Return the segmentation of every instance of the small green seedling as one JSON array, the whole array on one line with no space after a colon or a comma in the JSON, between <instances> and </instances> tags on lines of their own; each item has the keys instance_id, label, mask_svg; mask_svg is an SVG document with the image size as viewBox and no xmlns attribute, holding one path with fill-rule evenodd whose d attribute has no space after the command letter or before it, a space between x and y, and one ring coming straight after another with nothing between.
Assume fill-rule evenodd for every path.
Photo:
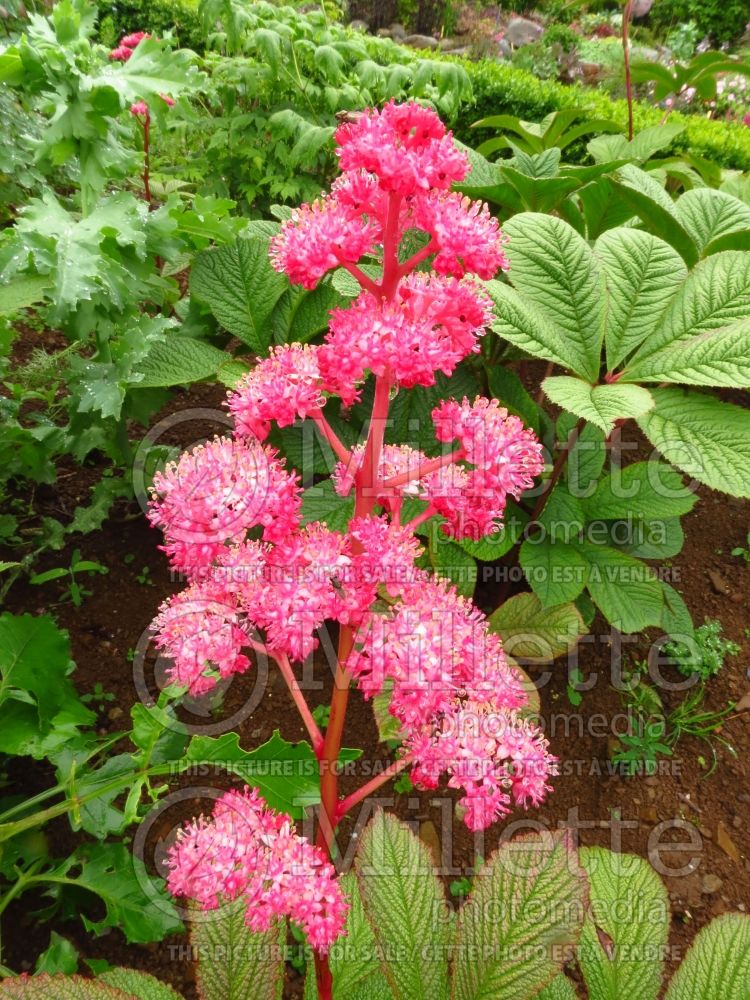
<instances>
[{"instance_id":1,"label":"small green seedling","mask_svg":"<svg viewBox=\"0 0 750 1000\"><path fill-rule=\"evenodd\" d=\"M39 585L68 577L68 585L60 597L63 602L70 600L75 607L80 607L85 597L91 596L93 591L84 587L77 579L78 574L97 574L104 575L109 572L108 568L95 561L82 560L80 550L75 549L72 554L70 563L68 567L58 567L32 576L29 582L34 585Z\"/></svg>"}]
</instances>

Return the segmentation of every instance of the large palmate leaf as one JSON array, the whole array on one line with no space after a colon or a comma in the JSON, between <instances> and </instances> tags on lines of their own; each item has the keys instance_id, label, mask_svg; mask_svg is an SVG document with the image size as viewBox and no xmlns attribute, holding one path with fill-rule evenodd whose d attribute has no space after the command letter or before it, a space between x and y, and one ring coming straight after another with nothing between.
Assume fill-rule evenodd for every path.
<instances>
[{"instance_id":1,"label":"large palmate leaf","mask_svg":"<svg viewBox=\"0 0 750 1000\"><path fill-rule=\"evenodd\" d=\"M166 43L152 38L145 38L135 49L127 61L110 65L104 78L99 78L94 82L108 84L120 93L124 101L131 102L141 98L146 99L164 94L174 97L185 90L193 90L200 85L200 77L193 66L196 56L188 50L172 51Z\"/></svg>"},{"instance_id":2,"label":"large palmate leaf","mask_svg":"<svg viewBox=\"0 0 750 1000\"><path fill-rule=\"evenodd\" d=\"M498 281L490 281L485 286L494 303L495 319L492 325L494 332L530 355L552 361L585 376L581 370L583 366L575 351L557 327L533 304L508 285Z\"/></svg>"},{"instance_id":3,"label":"large palmate leaf","mask_svg":"<svg viewBox=\"0 0 750 1000\"><path fill-rule=\"evenodd\" d=\"M619 550L608 546L598 545L585 541L576 544L589 565L587 584L592 599L610 623L623 633L631 634L661 622L664 597L659 580L651 567Z\"/></svg>"},{"instance_id":4,"label":"large palmate leaf","mask_svg":"<svg viewBox=\"0 0 750 1000\"><path fill-rule=\"evenodd\" d=\"M356 875L366 915L383 956L382 969L396 1000L444 1000L447 996L448 952L450 917L443 890L434 872L435 860L426 846L395 816L379 812L364 831L355 862Z\"/></svg>"},{"instance_id":5,"label":"large palmate leaf","mask_svg":"<svg viewBox=\"0 0 750 1000\"><path fill-rule=\"evenodd\" d=\"M451 995L452 1000L526 1000L537 996L539 990L553 978L566 956L566 949L576 943L580 932L586 893L585 876L577 861L570 833L543 833L517 838L501 847L478 872L469 898L458 915Z\"/></svg>"},{"instance_id":6,"label":"large palmate leaf","mask_svg":"<svg viewBox=\"0 0 750 1000\"><path fill-rule=\"evenodd\" d=\"M538 993L535 1000L577 1000L577 994L571 982L562 974L555 977L552 982Z\"/></svg>"},{"instance_id":7,"label":"large palmate leaf","mask_svg":"<svg viewBox=\"0 0 750 1000\"><path fill-rule=\"evenodd\" d=\"M593 386L587 382L568 376L553 376L545 379L542 384L546 395L554 403L577 416L582 417L609 434L614 427L616 420L641 416L653 407L653 399L648 390L640 386L618 383Z\"/></svg>"},{"instance_id":8,"label":"large palmate leaf","mask_svg":"<svg viewBox=\"0 0 750 1000\"><path fill-rule=\"evenodd\" d=\"M750 497L750 411L700 393L674 388L656 388L652 390L655 401L654 409L636 421L642 431L667 460L691 477L715 489L740 497Z\"/></svg>"},{"instance_id":9,"label":"large palmate leaf","mask_svg":"<svg viewBox=\"0 0 750 1000\"><path fill-rule=\"evenodd\" d=\"M544 536L540 539L527 539L521 547L519 554L520 563L535 595L539 598L543 608L548 608L574 601L584 589L588 576L588 564L585 558L573 545Z\"/></svg>"},{"instance_id":10,"label":"large palmate leaf","mask_svg":"<svg viewBox=\"0 0 750 1000\"><path fill-rule=\"evenodd\" d=\"M604 332L603 296L603 280L591 248L571 226L559 218L535 213L520 213L506 223L505 230L510 239L508 247L513 285L562 332L574 351L576 359L575 370L587 378L595 379L599 371L601 346Z\"/></svg>"},{"instance_id":11,"label":"large palmate leaf","mask_svg":"<svg viewBox=\"0 0 750 1000\"><path fill-rule=\"evenodd\" d=\"M653 333L667 305L687 275L687 270L681 257L669 244L648 233L633 229L622 227L604 233L597 241L594 249L605 276L607 291L605 334L608 367L611 372L629 354Z\"/></svg>"},{"instance_id":12,"label":"large palmate leaf","mask_svg":"<svg viewBox=\"0 0 750 1000\"><path fill-rule=\"evenodd\" d=\"M675 216L692 235L703 257L720 248L729 248L729 237L741 235L747 248L750 235L750 207L731 195L711 188L694 188L682 194L675 206Z\"/></svg>"},{"instance_id":13,"label":"large palmate leaf","mask_svg":"<svg viewBox=\"0 0 750 1000\"><path fill-rule=\"evenodd\" d=\"M30 979L18 977L0 980L0 999L5 1000L132 1000L132 995L114 987L98 981L77 976L50 975L40 975Z\"/></svg>"},{"instance_id":14,"label":"large palmate leaf","mask_svg":"<svg viewBox=\"0 0 750 1000\"><path fill-rule=\"evenodd\" d=\"M630 854L617 854L602 848L581 848L580 857L589 879L590 889L590 909L585 922L578 952L579 961L590 996L600 1000L656 1000L660 988L663 965L663 955L667 940L669 923L669 905L667 893L660 879L646 860Z\"/></svg>"},{"instance_id":15,"label":"large palmate leaf","mask_svg":"<svg viewBox=\"0 0 750 1000\"><path fill-rule=\"evenodd\" d=\"M346 301L330 283L322 283L316 289L309 291L298 286L290 286L279 299L271 318L273 330L273 338L276 343L306 342L327 328L330 316L330 310Z\"/></svg>"},{"instance_id":16,"label":"large palmate leaf","mask_svg":"<svg viewBox=\"0 0 750 1000\"><path fill-rule=\"evenodd\" d=\"M629 368L624 377L627 381L672 382L684 384L723 387L750 387L750 316L727 327L674 343L636 362Z\"/></svg>"},{"instance_id":17,"label":"large palmate leaf","mask_svg":"<svg viewBox=\"0 0 750 1000\"><path fill-rule=\"evenodd\" d=\"M0 286L0 316L11 315L40 301L45 297L45 293L49 283L49 278L41 276L28 276L24 275L7 284Z\"/></svg>"},{"instance_id":18,"label":"large palmate leaf","mask_svg":"<svg viewBox=\"0 0 750 1000\"><path fill-rule=\"evenodd\" d=\"M170 987L149 974L131 969L117 967L98 976L98 981L120 990L138 1000L182 1000L181 996Z\"/></svg>"},{"instance_id":19,"label":"large palmate leaf","mask_svg":"<svg viewBox=\"0 0 750 1000\"><path fill-rule=\"evenodd\" d=\"M504 646L509 654L515 658L535 662L548 662L565 653L575 645L585 629L580 613L573 604L563 604L553 608L545 608L536 594L520 593L505 601L489 618L490 629L502 636Z\"/></svg>"},{"instance_id":20,"label":"large palmate leaf","mask_svg":"<svg viewBox=\"0 0 750 1000\"><path fill-rule=\"evenodd\" d=\"M255 1000L280 1000L283 988L286 929L285 922L280 921L266 932L251 932L245 922L246 900L238 899L223 905L217 910L198 912L190 924L190 943L201 959L196 966L200 1000L246 1000L251 997Z\"/></svg>"},{"instance_id":21,"label":"large palmate leaf","mask_svg":"<svg viewBox=\"0 0 750 1000\"><path fill-rule=\"evenodd\" d=\"M665 1000L746 1000L750 981L750 917L739 914L726 914L716 918L698 934L681 965L673 977L665 995Z\"/></svg>"},{"instance_id":22,"label":"large palmate leaf","mask_svg":"<svg viewBox=\"0 0 750 1000\"><path fill-rule=\"evenodd\" d=\"M634 356L633 365L668 345L687 342L691 337L721 329L750 315L750 253L727 251L712 256L703 261L690 273L660 320L656 329Z\"/></svg>"},{"instance_id":23,"label":"large palmate leaf","mask_svg":"<svg viewBox=\"0 0 750 1000\"><path fill-rule=\"evenodd\" d=\"M259 354L265 353L271 341L272 331L269 320L275 305L288 287L287 278L273 269L268 254L269 239L260 235L238 238L234 243L205 251L198 256L191 272L190 287L193 295L207 304L222 325Z\"/></svg>"}]
</instances>

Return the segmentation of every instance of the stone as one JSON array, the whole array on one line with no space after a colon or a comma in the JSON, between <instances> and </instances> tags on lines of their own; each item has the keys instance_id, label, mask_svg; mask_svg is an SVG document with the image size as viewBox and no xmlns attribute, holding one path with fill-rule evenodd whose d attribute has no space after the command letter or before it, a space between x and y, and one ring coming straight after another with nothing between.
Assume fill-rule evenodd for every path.
<instances>
[{"instance_id":1,"label":"stone","mask_svg":"<svg viewBox=\"0 0 750 1000\"><path fill-rule=\"evenodd\" d=\"M708 575L711 585L716 594L727 595L731 593L731 588L729 584L720 573L714 570L709 570Z\"/></svg>"},{"instance_id":2,"label":"stone","mask_svg":"<svg viewBox=\"0 0 750 1000\"><path fill-rule=\"evenodd\" d=\"M453 49L460 46L460 42L456 38L447 36L440 39L438 43L438 48L442 51Z\"/></svg>"},{"instance_id":3,"label":"stone","mask_svg":"<svg viewBox=\"0 0 750 1000\"><path fill-rule=\"evenodd\" d=\"M639 18L646 16L650 11L653 5L654 0L633 0L632 9L632 17Z\"/></svg>"},{"instance_id":4,"label":"stone","mask_svg":"<svg viewBox=\"0 0 750 1000\"><path fill-rule=\"evenodd\" d=\"M404 39L407 34L406 30L403 25L397 22L395 22L390 24L389 28L392 38L399 40Z\"/></svg>"},{"instance_id":5,"label":"stone","mask_svg":"<svg viewBox=\"0 0 750 1000\"><path fill-rule=\"evenodd\" d=\"M368 33L370 29L369 25L366 21L359 19L354 19L349 23L349 27L353 30Z\"/></svg>"},{"instance_id":6,"label":"stone","mask_svg":"<svg viewBox=\"0 0 750 1000\"><path fill-rule=\"evenodd\" d=\"M471 53L471 46L460 46L455 48L444 50L446 55L451 55L459 57L468 57Z\"/></svg>"},{"instance_id":7,"label":"stone","mask_svg":"<svg viewBox=\"0 0 750 1000\"><path fill-rule=\"evenodd\" d=\"M537 41L543 33L543 27L539 24L526 18L518 17L514 17L509 23L505 32L505 38L515 49L531 43Z\"/></svg>"},{"instance_id":8,"label":"stone","mask_svg":"<svg viewBox=\"0 0 750 1000\"><path fill-rule=\"evenodd\" d=\"M512 56L512 47L506 38L502 38L497 41L498 57L509 60Z\"/></svg>"},{"instance_id":9,"label":"stone","mask_svg":"<svg viewBox=\"0 0 750 1000\"><path fill-rule=\"evenodd\" d=\"M403 43L417 49L426 49L435 50L438 46L438 40L431 36L419 34L411 34L402 39Z\"/></svg>"},{"instance_id":10,"label":"stone","mask_svg":"<svg viewBox=\"0 0 750 1000\"><path fill-rule=\"evenodd\" d=\"M715 874L708 874L702 877L701 892L706 895L710 895L718 892L723 887L723 880Z\"/></svg>"}]
</instances>

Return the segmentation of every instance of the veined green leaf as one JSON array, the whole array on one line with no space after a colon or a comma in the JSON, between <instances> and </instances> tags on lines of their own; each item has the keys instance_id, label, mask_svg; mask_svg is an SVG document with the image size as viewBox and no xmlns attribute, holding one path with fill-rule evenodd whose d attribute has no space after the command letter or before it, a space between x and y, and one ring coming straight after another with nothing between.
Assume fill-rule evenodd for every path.
<instances>
[{"instance_id":1,"label":"veined green leaf","mask_svg":"<svg viewBox=\"0 0 750 1000\"><path fill-rule=\"evenodd\" d=\"M600 428L607 434L613 429L617 420L641 416L653 407L653 399L648 390L640 386L618 383L593 386L586 382L569 376L553 376L545 379L542 384L546 394L551 401Z\"/></svg>"},{"instance_id":2,"label":"veined green leaf","mask_svg":"<svg viewBox=\"0 0 750 1000\"><path fill-rule=\"evenodd\" d=\"M623 633L631 634L660 623L663 609L664 595L654 570L646 564L614 548L584 541L577 544L581 553L589 564L588 589L592 599L610 623Z\"/></svg>"},{"instance_id":3,"label":"veined green leaf","mask_svg":"<svg viewBox=\"0 0 750 1000\"><path fill-rule=\"evenodd\" d=\"M541 539L527 539L521 547L519 554L520 563L526 577L534 593L540 600L542 607L547 608L574 601L584 589L588 574L588 563L575 547L565 542L555 541L546 536Z\"/></svg>"},{"instance_id":4,"label":"veined green leaf","mask_svg":"<svg viewBox=\"0 0 750 1000\"><path fill-rule=\"evenodd\" d=\"M132 375L132 382L140 388L172 386L191 383L215 376L226 363L232 360L230 355L207 343L187 337L174 335L163 341L157 341Z\"/></svg>"},{"instance_id":5,"label":"veined green leaf","mask_svg":"<svg viewBox=\"0 0 750 1000\"><path fill-rule=\"evenodd\" d=\"M450 916L443 890L433 870L436 862L425 845L402 823L394 816L379 811L364 831L355 861L355 869L365 912L383 956L382 971L389 983L396 1000L443 1000L447 997L448 955Z\"/></svg>"},{"instance_id":6,"label":"veined green leaf","mask_svg":"<svg viewBox=\"0 0 750 1000\"><path fill-rule=\"evenodd\" d=\"M638 420L639 427L666 459L689 476L715 489L740 497L750 497L750 413L747 409L724 402L704 394L673 388L656 388L652 391L655 401L655 408Z\"/></svg>"},{"instance_id":7,"label":"veined green leaf","mask_svg":"<svg viewBox=\"0 0 750 1000\"><path fill-rule=\"evenodd\" d=\"M585 631L581 616L574 604L563 604L553 608L544 608L537 594L521 593L506 600L489 618L490 629L502 636L503 644L510 656L532 662L549 662L571 649Z\"/></svg>"},{"instance_id":8,"label":"veined green leaf","mask_svg":"<svg viewBox=\"0 0 750 1000\"><path fill-rule=\"evenodd\" d=\"M648 520L678 517L688 513L695 505L697 497L684 483L679 473L665 463L653 462L637 462L621 469L617 468L600 480L594 493L582 501L583 508L588 520L634 520L640 518Z\"/></svg>"},{"instance_id":9,"label":"veined green leaf","mask_svg":"<svg viewBox=\"0 0 750 1000\"><path fill-rule=\"evenodd\" d=\"M19 977L0 980L0 999L5 1000L132 1000L132 996L104 983L78 976L50 975L45 974L28 979Z\"/></svg>"},{"instance_id":10,"label":"veined green leaf","mask_svg":"<svg viewBox=\"0 0 750 1000\"><path fill-rule=\"evenodd\" d=\"M747 232L750 228L750 207L731 195L721 191L706 187L687 190L675 203L675 215L682 225L691 233L702 255L711 243L732 233Z\"/></svg>"},{"instance_id":11,"label":"veined green leaf","mask_svg":"<svg viewBox=\"0 0 750 1000\"><path fill-rule=\"evenodd\" d=\"M710 331L670 345L635 362L632 367L626 370L623 381L672 382L693 385L746 388L750 387L750 316L722 329Z\"/></svg>"},{"instance_id":12,"label":"veined green leaf","mask_svg":"<svg viewBox=\"0 0 750 1000\"><path fill-rule=\"evenodd\" d=\"M547 319L565 334L576 359L575 370L593 381L598 375L604 328L603 299L603 280L591 248L572 227L559 218L535 213L519 213L504 225L509 239L508 250L513 285L543 313Z\"/></svg>"},{"instance_id":13,"label":"veined green leaf","mask_svg":"<svg viewBox=\"0 0 750 1000\"><path fill-rule=\"evenodd\" d=\"M750 917L736 913L719 916L699 932L692 946L671 981L665 995L665 1000L746 1000L750 973Z\"/></svg>"},{"instance_id":14,"label":"veined green leaf","mask_svg":"<svg viewBox=\"0 0 750 1000\"><path fill-rule=\"evenodd\" d=\"M181 996L170 987L149 974L131 969L117 967L101 974L97 981L107 984L138 1000L182 1000Z\"/></svg>"},{"instance_id":15,"label":"veined green leaf","mask_svg":"<svg viewBox=\"0 0 750 1000\"><path fill-rule=\"evenodd\" d=\"M334 943L329 954L329 961L334 984L333 989L334 1000L350 1000L353 990L365 980L380 972L374 935L365 913L356 877L352 871L342 876L340 881L341 887L350 905L346 923L345 934Z\"/></svg>"},{"instance_id":16,"label":"veined green leaf","mask_svg":"<svg viewBox=\"0 0 750 1000\"><path fill-rule=\"evenodd\" d=\"M452 980L451 1000L531 1000L559 969L566 947L576 944L581 928L586 896L586 877L578 864L569 832L551 833L546 832L517 838L501 847L480 869L469 897L459 913Z\"/></svg>"},{"instance_id":17,"label":"veined green leaf","mask_svg":"<svg viewBox=\"0 0 750 1000\"><path fill-rule=\"evenodd\" d=\"M498 281L489 281L485 286L495 305L495 320L491 326L494 332L530 355L552 361L585 377L584 365L561 331L533 304L508 285Z\"/></svg>"},{"instance_id":18,"label":"veined green leaf","mask_svg":"<svg viewBox=\"0 0 750 1000\"><path fill-rule=\"evenodd\" d=\"M577 994L571 982L567 979L565 975L561 974L553 978L552 982L538 993L535 1000L577 1000Z\"/></svg>"},{"instance_id":19,"label":"veined green leaf","mask_svg":"<svg viewBox=\"0 0 750 1000\"><path fill-rule=\"evenodd\" d=\"M648 233L622 226L604 233L596 242L594 251L605 275L607 295L605 332L608 370L613 371L620 362L654 332L661 316L687 274L687 270L681 257L669 244Z\"/></svg>"},{"instance_id":20,"label":"veined green leaf","mask_svg":"<svg viewBox=\"0 0 750 1000\"><path fill-rule=\"evenodd\" d=\"M6 285L0 285L0 316L6 316L11 315L40 301L45 297L45 292L50 283L49 277L39 276L30 276L22 275Z\"/></svg>"},{"instance_id":21,"label":"veined green leaf","mask_svg":"<svg viewBox=\"0 0 750 1000\"><path fill-rule=\"evenodd\" d=\"M602 848L581 848L580 857L590 881L590 910L584 925L578 952L579 960L590 996L603 1000L656 1000L660 988L663 965L662 955L667 942L669 921L669 904L666 890L658 876L647 861L634 855L615 853Z\"/></svg>"},{"instance_id":22,"label":"veined green leaf","mask_svg":"<svg viewBox=\"0 0 750 1000\"><path fill-rule=\"evenodd\" d=\"M620 168L617 181L610 181L617 196L637 214L644 229L670 244L680 255L688 266L696 264L699 258L698 249L690 234L675 216L673 201L659 183L645 171L629 164Z\"/></svg>"}]
</instances>

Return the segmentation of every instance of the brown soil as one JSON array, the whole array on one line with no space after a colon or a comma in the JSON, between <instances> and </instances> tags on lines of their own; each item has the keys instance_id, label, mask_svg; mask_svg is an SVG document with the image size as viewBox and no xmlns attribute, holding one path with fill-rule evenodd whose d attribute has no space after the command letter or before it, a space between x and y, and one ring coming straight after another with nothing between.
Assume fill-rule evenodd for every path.
<instances>
[{"instance_id":1,"label":"brown soil","mask_svg":"<svg viewBox=\"0 0 750 1000\"><path fill-rule=\"evenodd\" d=\"M447 884L470 871L477 853L487 857L501 839L535 824L574 827L581 844L607 846L649 857L673 870L688 865L689 873L664 877L674 908L669 966L679 960L698 929L719 912L750 908L750 796L746 778L750 747L750 711L728 720L721 734L736 748L736 758L719 747L719 765L709 777L700 759L710 762L711 752L699 740L685 739L656 776L627 778L608 772L612 724L622 724L622 702L611 684L623 660L602 619L595 620L592 637L579 647L578 665L587 679L597 678L576 711L567 701L565 663L529 669L537 679L549 674L541 689L542 712L563 770L545 807L516 815L489 831L484 843L453 818L452 798L444 792L396 794L386 785L380 803L415 823L427 841L441 841L443 873ZM120 503L103 530L75 541L84 556L108 567L108 576L95 578L81 609L59 602L61 586L54 582L38 588L19 581L11 590L7 606L13 612L52 613L70 633L77 668L74 678L81 692L92 691L97 681L116 698L102 707L100 726L103 732L122 729L138 696L128 652L137 648L160 602L175 590L155 532L150 529L135 503ZM681 590L696 620L720 618L727 636L742 645L742 650L709 685L709 705L718 710L750 690L747 592L750 588L750 567L728 553L744 542L750 523L749 505L702 489L700 503L684 520L687 544L671 564L672 582ZM128 946L117 930L95 939L78 921L52 922L55 929L73 942L83 955L146 970L172 983L189 1000L196 997L193 968L182 937L146 946ZM33 968L37 955L48 944L50 927L33 916L42 898L25 897L13 904L3 919L4 962L19 971ZM268 738L277 727L289 741L305 737L283 685L272 677L264 701L237 726L243 747L251 748ZM378 743L370 707L354 694L347 722L345 745L364 748L361 768L387 758L387 751ZM63 470L57 485L39 494L38 504L61 516L85 500L91 472ZM200 407L219 408L223 392L215 387L197 387L171 403L169 413ZM49 783L48 769L25 761L11 769L17 791L34 792ZM217 721L245 703L255 680L248 674L233 683ZM53 851L62 857L77 840L64 820L48 828ZM171 444L196 441L197 425L179 422L165 437ZM326 701L331 672L323 665L318 673L324 687L308 694L312 706ZM643 657L649 645L645 637L623 651L627 663ZM287 997L301 997L300 978L290 969ZM67 551L46 557L40 569L67 563ZM343 776L344 791L359 785L361 777ZM672 708L683 695L666 692L665 703ZM198 797L182 806L187 813L200 808ZM148 567L146 583L136 579ZM687 841L695 850L677 850ZM680 678L666 669L669 681Z\"/></svg>"}]
</instances>

